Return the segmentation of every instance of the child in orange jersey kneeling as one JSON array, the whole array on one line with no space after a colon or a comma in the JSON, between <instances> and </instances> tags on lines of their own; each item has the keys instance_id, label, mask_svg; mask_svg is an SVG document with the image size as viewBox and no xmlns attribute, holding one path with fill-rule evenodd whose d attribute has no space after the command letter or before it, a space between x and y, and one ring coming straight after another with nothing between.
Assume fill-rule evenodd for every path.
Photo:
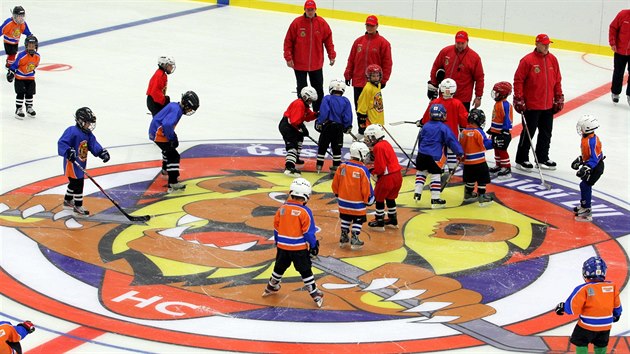
<instances>
[{"instance_id":1,"label":"child in orange jersey kneeling","mask_svg":"<svg viewBox=\"0 0 630 354\"><path fill-rule=\"evenodd\" d=\"M556 314L561 315L565 313L579 315L579 319L570 338L570 342L575 345L577 354L588 354L588 343L593 343L595 354L606 354L610 331L613 322L617 322L621 315L622 309L619 296L619 288L610 281L605 281L607 266L603 259L599 257L591 257L583 263L582 272L585 283L576 287L566 301L558 304L555 310Z\"/></svg>"},{"instance_id":2,"label":"child in orange jersey kneeling","mask_svg":"<svg viewBox=\"0 0 630 354\"><path fill-rule=\"evenodd\" d=\"M20 342L23 339L29 334L35 332L35 327L31 321L25 321L14 326L10 322L4 321L0 321L0 353L15 353L22 354L22 348Z\"/></svg>"},{"instance_id":3,"label":"child in orange jersey kneeling","mask_svg":"<svg viewBox=\"0 0 630 354\"><path fill-rule=\"evenodd\" d=\"M333 192L338 199L339 210L341 222L340 248L344 248L350 243L352 249L360 249L364 244L359 238L363 223L367 222L366 211L366 206L374 204L375 198L374 193L370 181L370 173L368 169L364 164L370 153L368 146L364 143L360 142L354 142L350 147L350 154L351 160L344 163L337 170L333 179L332 188ZM349 236L351 227L352 227L351 238Z\"/></svg>"},{"instance_id":4,"label":"child in orange jersey kneeling","mask_svg":"<svg viewBox=\"0 0 630 354\"><path fill-rule=\"evenodd\" d=\"M311 267L310 255L315 256L319 253L319 243L315 236L316 229L314 220L311 210L306 206L312 190L310 182L303 178L296 178L290 185L289 199L277 210L274 219L274 237L277 248L275 264L272 274L262 296L267 296L278 292L281 287L280 283L283 275L292 263L301 276L306 288L318 307L322 307L323 299L323 293L317 287Z\"/></svg>"}]
</instances>

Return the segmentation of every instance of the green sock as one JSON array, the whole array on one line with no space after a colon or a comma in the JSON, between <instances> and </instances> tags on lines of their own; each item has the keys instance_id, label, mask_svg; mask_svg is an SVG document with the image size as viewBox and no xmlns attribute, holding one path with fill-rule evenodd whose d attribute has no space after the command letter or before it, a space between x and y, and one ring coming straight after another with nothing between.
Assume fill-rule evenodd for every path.
<instances>
[{"instance_id":1,"label":"green sock","mask_svg":"<svg viewBox=\"0 0 630 354\"><path fill-rule=\"evenodd\" d=\"M597 354L606 354L607 348L608 347L594 347L594 353Z\"/></svg>"},{"instance_id":2,"label":"green sock","mask_svg":"<svg viewBox=\"0 0 630 354\"><path fill-rule=\"evenodd\" d=\"M575 354L588 354L588 346L578 346L577 345Z\"/></svg>"}]
</instances>

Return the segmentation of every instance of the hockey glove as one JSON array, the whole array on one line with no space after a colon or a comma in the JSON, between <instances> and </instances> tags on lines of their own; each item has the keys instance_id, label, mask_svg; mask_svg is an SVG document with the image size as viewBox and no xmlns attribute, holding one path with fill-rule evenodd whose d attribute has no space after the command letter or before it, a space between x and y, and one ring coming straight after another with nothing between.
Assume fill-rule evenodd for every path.
<instances>
[{"instance_id":1,"label":"hockey glove","mask_svg":"<svg viewBox=\"0 0 630 354\"><path fill-rule=\"evenodd\" d=\"M499 149L503 150L507 149L508 146L511 140L511 136L509 132L503 132L500 134L494 134L493 137L493 145L495 149Z\"/></svg>"},{"instance_id":2,"label":"hockey glove","mask_svg":"<svg viewBox=\"0 0 630 354\"><path fill-rule=\"evenodd\" d=\"M556 314L560 316L563 315L564 315L564 307L565 303L564 302L560 302L556 307L555 310Z\"/></svg>"},{"instance_id":3,"label":"hockey glove","mask_svg":"<svg viewBox=\"0 0 630 354\"><path fill-rule=\"evenodd\" d=\"M76 160L76 151L73 149L75 148L71 148L67 150L65 155L68 161L73 162Z\"/></svg>"},{"instance_id":4,"label":"hockey glove","mask_svg":"<svg viewBox=\"0 0 630 354\"><path fill-rule=\"evenodd\" d=\"M519 113L523 113L526 109L526 107L525 100L521 97L514 97L513 102L513 106L515 110Z\"/></svg>"},{"instance_id":5,"label":"hockey glove","mask_svg":"<svg viewBox=\"0 0 630 354\"><path fill-rule=\"evenodd\" d=\"M13 82L14 78L15 78L15 74L13 70L9 69L6 76L7 80L9 83Z\"/></svg>"},{"instance_id":6,"label":"hockey glove","mask_svg":"<svg viewBox=\"0 0 630 354\"><path fill-rule=\"evenodd\" d=\"M165 97L165 101L164 105L166 105L170 103L170 98L167 94Z\"/></svg>"},{"instance_id":7,"label":"hockey glove","mask_svg":"<svg viewBox=\"0 0 630 354\"><path fill-rule=\"evenodd\" d=\"M438 97L438 87L434 85L431 81L428 81L427 84L427 98L428 96L429 100L432 100Z\"/></svg>"},{"instance_id":8,"label":"hockey glove","mask_svg":"<svg viewBox=\"0 0 630 354\"><path fill-rule=\"evenodd\" d=\"M110 160L110 156L107 150L105 149L104 148L98 156L100 158L101 158L104 163L106 163Z\"/></svg>"},{"instance_id":9,"label":"hockey glove","mask_svg":"<svg viewBox=\"0 0 630 354\"><path fill-rule=\"evenodd\" d=\"M344 134L350 134L352 132L352 128L354 127L351 126L349 126L344 129Z\"/></svg>"},{"instance_id":10,"label":"hockey glove","mask_svg":"<svg viewBox=\"0 0 630 354\"><path fill-rule=\"evenodd\" d=\"M345 82L346 86L350 87L351 85L351 80L349 79L347 80L345 80Z\"/></svg>"},{"instance_id":11,"label":"hockey glove","mask_svg":"<svg viewBox=\"0 0 630 354\"><path fill-rule=\"evenodd\" d=\"M175 139L170 141L169 144L170 142L170 147L174 149L175 149L179 146L179 142L177 137L175 137Z\"/></svg>"},{"instance_id":12,"label":"hockey glove","mask_svg":"<svg viewBox=\"0 0 630 354\"><path fill-rule=\"evenodd\" d=\"M415 121L415 124L417 127L422 129L423 126L422 121L420 118L419 120Z\"/></svg>"},{"instance_id":13,"label":"hockey glove","mask_svg":"<svg viewBox=\"0 0 630 354\"><path fill-rule=\"evenodd\" d=\"M305 137L306 137L310 136L307 127L302 123L299 130L301 134Z\"/></svg>"},{"instance_id":14,"label":"hockey glove","mask_svg":"<svg viewBox=\"0 0 630 354\"><path fill-rule=\"evenodd\" d=\"M385 82L381 82L381 89L384 89L386 85L386 83Z\"/></svg>"},{"instance_id":15,"label":"hockey glove","mask_svg":"<svg viewBox=\"0 0 630 354\"><path fill-rule=\"evenodd\" d=\"M314 128L317 132L321 133L323 129L323 125L320 123L315 123Z\"/></svg>"},{"instance_id":16,"label":"hockey glove","mask_svg":"<svg viewBox=\"0 0 630 354\"><path fill-rule=\"evenodd\" d=\"M613 322L618 322L620 318L620 316L614 316L613 314Z\"/></svg>"},{"instance_id":17,"label":"hockey glove","mask_svg":"<svg viewBox=\"0 0 630 354\"><path fill-rule=\"evenodd\" d=\"M311 256L317 256L319 253L319 242L317 239L316 242L315 246L310 248L309 253L310 251Z\"/></svg>"},{"instance_id":18,"label":"hockey glove","mask_svg":"<svg viewBox=\"0 0 630 354\"><path fill-rule=\"evenodd\" d=\"M580 166L582 163L581 156L578 156L571 164L571 168L577 171L578 169L579 171Z\"/></svg>"},{"instance_id":19,"label":"hockey glove","mask_svg":"<svg viewBox=\"0 0 630 354\"><path fill-rule=\"evenodd\" d=\"M587 165L582 165L578 171L577 170L576 176L584 180L588 178L591 172L591 168Z\"/></svg>"},{"instance_id":20,"label":"hockey glove","mask_svg":"<svg viewBox=\"0 0 630 354\"><path fill-rule=\"evenodd\" d=\"M553 102L553 113L555 114L559 112L563 109L564 105L564 95L562 94L555 96Z\"/></svg>"},{"instance_id":21,"label":"hockey glove","mask_svg":"<svg viewBox=\"0 0 630 354\"><path fill-rule=\"evenodd\" d=\"M18 326L21 326L26 329L26 330L29 334L34 332L35 331L35 327L31 321L25 321L23 322L18 324Z\"/></svg>"}]
</instances>

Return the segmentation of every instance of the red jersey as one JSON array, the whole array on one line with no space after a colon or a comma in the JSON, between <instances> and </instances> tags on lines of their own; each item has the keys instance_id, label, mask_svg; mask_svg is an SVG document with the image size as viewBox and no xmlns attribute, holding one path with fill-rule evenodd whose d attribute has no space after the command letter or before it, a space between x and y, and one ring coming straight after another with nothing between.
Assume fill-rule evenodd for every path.
<instances>
[{"instance_id":1,"label":"red jersey","mask_svg":"<svg viewBox=\"0 0 630 354\"><path fill-rule=\"evenodd\" d=\"M166 104L165 97L167 88L168 76L164 70L160 68L158 68L153 75L150 80L146 94L152 98L154 102L158 103L162 105Z\"/></svg>"},{"instance_id":2,"label":"red jersey","mask_svg":"<svg viewBox=\"0 0 630 354\"><path fill-rule=\"evenodd\" d=\"M312 19L303 15L293 20L287 31L284 41L284 57L287 62L293 60L294 64L294 70L305 71L313 71L322 69L324 60L323 51L324 46L328 54L328 58L331 60L336 58L333 41L332 32L326 21L322 18L316 15Z\"/></svg>"},{"instance_id":3,"label":"red jersey","mask_svg":"<svg viewBox=\"0 0 630 354\"><path fill-rule=\"evenodd\" d=\"M368 65L377 64L382 68L383 72L381 83L383 85L387 83L391 74L393 63L391 53L391 44L377 32L374 34L366 34L356 39L353 44L348 59L344 75L345 80L352 80L352 87L364 87L366 83L366 70Z\"/></svg>"},{"instance_id":4,"label":"red jersey","mask_svg":"<svg viewBox=\"0 0 630 354\"><path fill-rule=\"evenodd\" d=\"M316 119L316 115L306 104L300 97L292 102L282 116L288 118L288 122L297 129L299 129L299 126L304 122L312 121Z\"/></svg>"},{"instance_id":5,"label":"red jersey","mask_svg":"<svg viewBox=\"0 0 630 354\"><path fill-rule=\"evenodd\" d=\"M374 156L374 164L373 169L371 173L379 177L384 175L393 174L397 172L401 171L401 167L399 163L397 155L395 153L393 148L389 142L385 140L379 140L373 147L372 152Z\"/></svg>"},{"instance_id":6,"label":"red jersey","mask_svg":"<svg viewBox=\"0 0 630 354\"><path fill-rule=\"evenodd\" d=\"M453 133L455 137L459 137L459 129L466 127L468 120L468 112L462 102L456 98L446 99L440 96L429 103L421 120L423 125L430 121L430 117L429 110L431 105L436 104L442 104L446 110L447 114L445 123Z\"/></svg>"},{"instance_id":7,"label":"red jersey","mask_svg":"<svg viewBox=\"0 0 630 354\"><path fill-rule=\"evenodd\" d=\"M484 85L484 72L481 60L478 54L468 46L461 52L457 52L455 45L451 45L442 49L438 54L433 64L430 75L432 83L437 83L436 73L438 69L443 68L445 71L445 77L455 80L457 88L454 98L458 99L462 102L472 102L473 86L474 84L474 92L476 97L482 97Z\"/></svg>"},{"instance_id":8,"label":"red jersey","mask_svg":"<svg viewBox=\"0 0 630 354\"><path fill-rule=\"evenodd\" d=\"M513 116L513 107L505 98L504 100L496 102L493 108L491 125L490 130L491 133L500 134L504 130L510 132L512 128Z\"/></svg>"},{"instance_id":9,"label":"red jersey","mask_svg":"<svg viewBox=\"0 0 630 354\"><path fill-rule=\"evenodd\" d=\"M591 331L603 331L610 330L613 322L613 315L620 316L622 311L621 306L618 287L613 283L609 281L597 281L591 282L589 281L575 288L565 303L564 309L566 314L575 314L579 315L578 326Z\"/></svg>"},{"instance_id":10,"label":"red jersey","mask_svg":"<svg viewBox=\"0 0 630 354\"><path fill-rule=\"evenodd\" d=\"M486 149L492 146L492 142L485 134L481 128L468 125L461 133L459 137L459 141L464 151L464 165L473 165L487 162L486 161L485 156Z\"/></svg>"},{"instance_id":11,"label":"red jersey","mask_svg":"<svg viewBox=\"0 0 630 354\"><path fill-rule=\"evenodd\" d=\"M278 248L292 251L303 250L315 246L316 242L315 234L316 230L313 216L311 211L307 206L300 202L289 200L278 209L274 217L274 237Z\"/></svg>"},{"instance_id":12,"label":"red jersey","mask_svg":"<svg viewBox=\"0 0 630 354\"><path fill-rule=\"evenodd\" d=\"M374 200L374 194L370 180L370 173L366 166L359 161L354 160L341 164L335 173L332 184L332 190L338 199L339 213L344 214L362 216L366 216L366 204L371 204Z\"/></svg>"},{"instance_id":13,"label":"red jersey","mask_svg":"<svg viewBox=\"0 0 630 354\"><path fill-rule=\"evenodd\" d=\"M619 12L610 24L609 29L609 43L611 47L615 45L616 49L615 52L625 56L630 55L630 10L626 9Z\"/></svg>"},{"instance_id":14,"label":"red jersey","mask_svg":"<svg viewBox=\"0 0 630 354\"><path fill-rule=\"evenodd\" d=\"M535 50L522 58L516 71L514 77L514 97L522 97L525 101L526 106L528 110L545 110L552 109L554 96L563 95L561 84L562 79L559 66L557 59L553 54L549 53L545 55Z\"/></svg>"}]
</instances>

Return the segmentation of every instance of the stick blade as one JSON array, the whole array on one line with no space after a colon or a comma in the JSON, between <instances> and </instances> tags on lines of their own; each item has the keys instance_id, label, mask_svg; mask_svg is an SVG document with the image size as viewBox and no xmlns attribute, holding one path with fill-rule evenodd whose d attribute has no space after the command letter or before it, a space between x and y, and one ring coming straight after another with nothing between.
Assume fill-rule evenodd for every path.
<instances>
[{"instance_id":1,"label":"stick blade","mask_svg":"<svg viewBox=\"0 0 630 354\"><path fill-rule=\"evenodd\" d=\"M151 215L136 216L126 215L130 221L137 222L146 222L150 220L151 219Z\"/></svg>"}]
</instances>

